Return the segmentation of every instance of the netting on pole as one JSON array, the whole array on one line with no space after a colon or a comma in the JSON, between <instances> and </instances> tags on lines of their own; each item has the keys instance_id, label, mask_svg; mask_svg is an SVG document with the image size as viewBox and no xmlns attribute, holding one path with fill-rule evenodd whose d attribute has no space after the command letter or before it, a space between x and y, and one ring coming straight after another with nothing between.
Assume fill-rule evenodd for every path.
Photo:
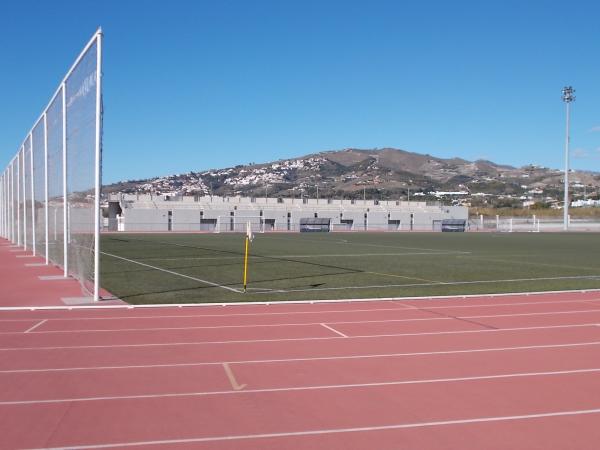
<instances>
[{"instance_id":1,"label":"netting on pole","mask_svg":"<svg viewBox=\"0 0 600 450\"><path fill-rule=\"evenodd\" d=\"M216 222L214 231L218 233L227 232L245 233L247 230L247 225L249 222L253 232L257 233L261 233L265 231L265 222L262 216L241 216L237 217L231 216L219 216Z\"/></svg>"},{"instance_id":2,"label":"netting on pole","mask_svg":"<svg viewBox=\"0 0 600 450\"><path fill-rule=\"evenodd\" d=\"M47 142L48 189L47 193L48 199L48 253L50 261L60 266L64 265L63 237L64 231L63 211L64 207L63 186L63 151L62 98L59 94L50 105L46 112Z\"/></svg>"},{"instance_id":3,"label":"netting on pole","mask_svg":"<svg viewBox=\"0 0 600 450\"><path fill-rule=\"evenodd\" d=\"M19 215L18 220L19 231L18 235L19 239L19 245L26 247L25 234L25 226L26 228L25 219L26 215L24 209L24 162L23 149L21 148L18 155L18 183L17 181L18 189L18 211Z\"/></svg>"},{"instance_id":4,"label":"netting on pole","mask_svg":"<svg viewBox=\"0 0 600 450\"><path fill-rule=\"evenodd\" d=\"M65 82L66 93L67 167L68 243L69 273L86 283L94 280L95 215L96 194L95 189L96 155L96 119L97 43L89 48Z\"/></svg>"},{"instance_id":5,"label":"netting on pole","mask_svg":"<svg viewBox=\"0 0 600 450\"><path fill-rule=\"evenodd\" d=\"M33 129L31 135L33 179L33 225L35 249L36 254L45 258L46 250L45 227L46 212L45 203L45 187L46 183L45 176L45 148L44 123L41 119Z\"/></svg>"},{"instance_id":6,"label":"netting on pole","mask_svg":"<svg viewBox=\"0 0 600 450\"><path fill-rule=\"evenodd\" d=\"M4 173L0 175L0 234L10 238L13 242L63 268L65 273L78 279L86 291L98 300L100 205L101 107L101 33L99 29L82 51L56 91L49 104L28 134L23 144Z\"/></svg>"},{"instance_id":7,"label":"netting on pole","mask_svg":"<svg viewBox=\"0 0 600 450\"><path fill-rule=\"evenodd\" d=\"M20 244L19 214L19 202L18 197L19 193L18 178L18 169L19 167L18 156L13 160L12 167L12 173L11 178L12 190L11 194L12 206L12 223L13 237L12 242L15 244Z\"/></svg>"},{"instance_id":8,"label":"netting on pole","mask_svg":"<svg viewBox=\"0 0 600 450\"><path fill-rule=\"evenodd\" d=\"M30 136L26 139L23 150L24 163L23 166L23 187L24 197L23 206L24 210L25 248L29 250L33 250L33 221L32 198L32 192L31 185L32 187L31 158L31 140Z\"/></svg>"}]
</instances>

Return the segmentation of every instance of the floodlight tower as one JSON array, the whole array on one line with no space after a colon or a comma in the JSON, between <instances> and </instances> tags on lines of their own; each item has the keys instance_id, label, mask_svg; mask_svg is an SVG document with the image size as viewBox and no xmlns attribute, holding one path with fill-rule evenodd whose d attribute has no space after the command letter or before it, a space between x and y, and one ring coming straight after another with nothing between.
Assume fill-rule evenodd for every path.
<instances>
[{"instance_id":1,"label":"floodlight tower","mask_svg":"<svg viewBox=\"0 0 600 450\"><path fill-rule=\"evenodd\" d=\"M575 96L573 95L575 91L571 86L565 86L562 91L562 99L566 104L566 127L565 150L565 159L564 182L564 206L563 210L564 214L563 221L563 230L567 231L569 225L568 221L569 217L569 195L568 191L569 187L568 175L569 171L569 155L570 133L570 103L575 100Z\"/></svg>"}]
</instances>

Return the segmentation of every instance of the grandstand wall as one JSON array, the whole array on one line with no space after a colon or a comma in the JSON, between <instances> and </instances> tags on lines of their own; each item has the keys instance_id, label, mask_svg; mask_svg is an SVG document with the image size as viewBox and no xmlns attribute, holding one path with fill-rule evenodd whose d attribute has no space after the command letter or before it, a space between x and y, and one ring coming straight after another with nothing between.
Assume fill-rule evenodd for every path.
<instances>
[{"instance_id":1,"label":"grandstand wall","mask_svg":"<svg viewBox=\"0 0 600 450\"><path fill-rule=\"evenodd\" d=\"M111 194L108 200L109 223L118 223L117 230L135 232L209 232L242 231L240 225L250 222L257 231L299 231L300 219L314 217L331 219L332 231L434 231L434 221L446 219L468 219L468 208L460 206L446 206L439 203L394 201L323 199L304 198L297 199L203 196L167 196L124 194Z\"/></svg>"}]
</instances>

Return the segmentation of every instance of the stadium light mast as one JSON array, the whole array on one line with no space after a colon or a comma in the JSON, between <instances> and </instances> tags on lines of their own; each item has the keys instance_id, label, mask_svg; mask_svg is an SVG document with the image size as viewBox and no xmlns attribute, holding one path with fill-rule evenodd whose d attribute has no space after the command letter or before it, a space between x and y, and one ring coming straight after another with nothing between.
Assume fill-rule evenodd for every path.
<instances>
[{"instance_id":1,"label":"stadium light mast","mask_svg":"<svg viewBox=\"0 0 600 450\"><path fill-rule=\"evenodd\" d=\"M567 232L569 224L568 222L569 216L569 182L568 178L569 168L569 155L570 133L570 103L575 100L575 96L573 95L575 91L571 86L565 86L562 91L562 99L566 104L566 126L565 149L565 159L564 182L564 206L563 210L564 214L563 221L563 230Z\"/></svg>"}]
</instances>

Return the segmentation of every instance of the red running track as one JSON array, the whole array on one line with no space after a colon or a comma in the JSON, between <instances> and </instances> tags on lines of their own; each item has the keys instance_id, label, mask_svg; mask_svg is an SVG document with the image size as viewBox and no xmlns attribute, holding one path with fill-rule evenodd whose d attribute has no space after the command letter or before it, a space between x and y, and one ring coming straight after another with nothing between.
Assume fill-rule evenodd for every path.
<instances>
[{"instance_id":1,"label":"red running track","mask_svg":"<svg viewBox=\"0 0 600 450\"><path fill-rule=\"evenodd\" d=\"M60 277L65 274L63 270L55 266L45 264L45 259L38 256L34 256L31 251L26 251L21 247L13 246L5 239L0 238L0 307L47 306L65 306L63 299L80 299L84 296L80 283L72 278L43 280L39 277ZM105 304L124 304L118 300L105 301ZM101 296L105 298L112 297L109 293L101 290ZM4 331L6 327L0 329Z\"/></svg>"},{"instance_id":2,"label":"red running track","mask_svg":"<svg viewBox=\"0 0 600 450\"><path fill-rule=\"evenodd\" d=\"M179 308L126 308L0 311L0 448L183 448L226 450L271 449L545 449L597 449L600 432L600 292L444 299L303 304L218 306Z\"/></svg>"}]
</instances>

